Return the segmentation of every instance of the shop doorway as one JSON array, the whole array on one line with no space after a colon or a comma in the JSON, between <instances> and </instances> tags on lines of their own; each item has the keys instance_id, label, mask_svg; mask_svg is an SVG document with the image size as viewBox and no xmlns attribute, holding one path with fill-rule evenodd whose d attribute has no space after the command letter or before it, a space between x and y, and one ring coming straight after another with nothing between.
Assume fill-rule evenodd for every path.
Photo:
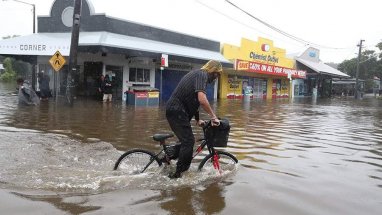
<instances>
[{"instance_id":1,"label":"shop doorway","mask_svg":"<svg viewBox=\"0 0 382 215\"><path fill-rule=\"evenodd\" d=\"M106 73L111 79L113 87L112 89L113 91L113 100L122 100L122 96L123 96L122 92L123 76L123 68L122 66L118 66L106 65Z\"/></svg>"},{"instance_id":2,"label":"shop doorway","mask_svg":"<svg viewBox=\"0 0 382 215\"><path fill-rule=\"evenodd\" d=\"M253 83L253 97L256 98L266 98L267 88L267 80L264 79L254 78Z\"/></svg>"},{"instance_id":3,"label":"shop doorway","mask_svg":"<svg viewBox=\"0 0 382 215\"><path fill-rule=\"evenodd\" d=\"M79 94L88 97L92 97L96 99L101 99L101 96L98 90L98 89L100 85L100 76L102 75L102 71L103 63L101 62L84 62L84 69L83 84L84 88L80 90Z\"/></svg>"}]
</instances>

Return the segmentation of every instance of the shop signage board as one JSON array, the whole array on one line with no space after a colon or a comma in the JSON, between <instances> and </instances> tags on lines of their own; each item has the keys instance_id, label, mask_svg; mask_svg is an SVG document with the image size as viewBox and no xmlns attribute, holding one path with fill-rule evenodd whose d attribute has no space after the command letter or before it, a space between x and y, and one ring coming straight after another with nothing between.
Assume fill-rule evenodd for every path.
<instances>
[{"instance_id":1,"label":"shop signage board","mask_svg":"<svg viewBox=\"0 0 382 215\"><path fill-rule=\"evenodd\" d=\"M306 77L306 71L301 70L297 70L289 68L278 66L249 61L240 60L236 60L235 65L236 70L243 71L252 72L262 74L264 74L282 76L288 77L289 75L294 78L300 78L305 79Z\"/></svg>"},{"instance_id":2,"label":"shop signage board","mask_svg":"<svg viewBox=\"0 0 382 215\"><path fill-rule=\"evenodd\" d=\"M148 97L151 98L159 98L159 92L148 92Z\"/></svg>"},{"instance_id":3,"label":"shop signage board","mask_svg":"<svg viewBox=\"0 0 382 215\"><path fill-rule=\"evenodd\" d=\"M162 54L161 59L161 67L168 67L168 55L166 54Z\"/></svg>"}]
</instances>

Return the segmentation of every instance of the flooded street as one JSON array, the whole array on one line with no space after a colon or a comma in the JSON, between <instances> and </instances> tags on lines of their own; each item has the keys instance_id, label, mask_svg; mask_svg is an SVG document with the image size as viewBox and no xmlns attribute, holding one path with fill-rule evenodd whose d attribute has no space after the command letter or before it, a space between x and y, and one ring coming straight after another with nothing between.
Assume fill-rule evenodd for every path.
<instances>
[{"instance_id":1,"label":"flooded street","mask_svg":"<svg viewBox=\"0 0 382 215\"><path fill-rule=\"evenodd\" d=\"M312 98L268 101L258 100L249 102L237 101L219 101L213 104L218 115L229 119L232 127L228 147L223 149L235 155L240 160L236 171L214 177L197 171L197 162L181 179L169 180L164 170L156 173L127 176L112 170L116 159L126 150L140 147L158 152L159 146L152 139L152 134L170 131L162 107L130 107L117 102L108 105L92 100L77 99L73 108L55 103L53 99L35 107L22 107L17 105L17 97L12 95L15 85L0 84L0 211L5 214L232 214L380 214L382 207L382 100L370 97L357 101L352 98L338 98L313 101ZM201 136L201 129L194 127L196 137Z\"/></svg>"}]
</instances>

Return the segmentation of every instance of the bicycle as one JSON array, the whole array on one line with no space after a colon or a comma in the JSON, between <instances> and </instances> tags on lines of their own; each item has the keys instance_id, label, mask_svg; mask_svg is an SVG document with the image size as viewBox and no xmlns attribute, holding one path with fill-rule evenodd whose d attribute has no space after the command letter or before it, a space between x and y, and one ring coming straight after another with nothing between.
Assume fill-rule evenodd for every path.
<instances>
[{"instance_id":1,"label":"bicycle","mask_svg":"<svg viewBox=\"0 0 382 215\"><path fill-rule=\"evenodd\" d=\"M169 133L167 134L157 134L153 135L153 139L159 143L162 148L158 153L143 149L135 149L129 150L120 156L114 166L114 170L129 170L131 174L137 174L149 171L154 171L161 167L163 163L169 165L171 160L176 160L180 148L180 144L166 144L166 140L169 138L174 137L175 134ZM235 156L228 152L216 150L215 147L226 147L230 128L228 127L228 131L225 136L216 138L212 133L216 127L211 126L211 121L205 121L203 128L203 133L204 137L195 142L201 142L193 154L192 160L203 151L203 150L207 145L208 154L203 158L198 167L199 171L211 167L221 173L226 170L232 171L238 162L237 158Z\"/></svg>"}]
</instances>

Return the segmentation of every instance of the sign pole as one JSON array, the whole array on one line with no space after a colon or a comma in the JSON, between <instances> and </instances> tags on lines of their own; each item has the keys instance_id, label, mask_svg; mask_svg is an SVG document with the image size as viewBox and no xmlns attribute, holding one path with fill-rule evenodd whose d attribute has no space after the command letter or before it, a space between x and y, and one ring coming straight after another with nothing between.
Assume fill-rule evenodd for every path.
<instances>
[{"instance_id":1,"label":"sign pole","mask_svg":"<svg viewBox=\"0 0 382 215\"><path fill-rule=\"evenodd\" d=\"M64 57L63 57L59 51L56 51L54 55L49 59L49 62L52 67L56 72L54 75L54 80L55 98L57 104L58 93L59 85L59 77L58 73L63 66L65 65L66 61Z\"/></svg>"},{"instance_id":2,"label":"sign pole","mask_svg":"<svg viewBox=\"0 0 382 215\"><path fill-rule=\"evenodd\" d=\"M59 86L58 82L59 84L59 75L56 73L54 73L55 81L55 100L57 104L58 98L58 94Z\"/></svg>"}]
</instances>

